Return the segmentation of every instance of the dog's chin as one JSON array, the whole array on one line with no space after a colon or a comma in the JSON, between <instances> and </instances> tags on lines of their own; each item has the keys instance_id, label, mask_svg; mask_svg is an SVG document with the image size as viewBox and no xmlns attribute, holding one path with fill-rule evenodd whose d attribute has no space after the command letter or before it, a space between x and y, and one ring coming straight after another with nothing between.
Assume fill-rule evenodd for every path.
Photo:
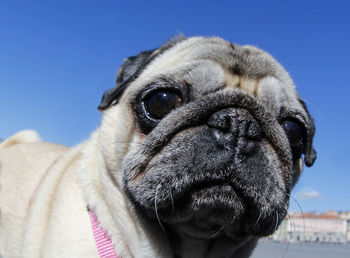
<instances>
[{"instance_id":1,"label":"dog's chin","mask_svg":"<svg viewBox=\"0 0 350 258\"><path fill-rule=\"evenodd\" d=\"M148 216L154 219L156 223L160 223L168 226L188 236L197 238L208 239L212 239L224 236L234 239L247 237L252 235L257 236L265 236L269 235L275 231L281 219L286 215L281 211L276 211L280 217L272 216L264 216L262 211L251 209L246 197L231 185L225 183L221 184L216 184L200 186L196 186L181 198L169 205L156 210L147 210Z\"/></svg>"},{"instance_id":2,"label":"dog's chin","mask_svg":"<svg viewBox=\"0 0 350 258\"><path fill-rule=\"evenodd\" d=\"M223 234L234 237L238 232L243 230L239 225L246 210L244 202L236 193L231 185L225 184L200 187L196 187L186 198L177 202L179 207L178 213L173 216L169 215L163 219L168 224L175 225L182 233L192 237L210 239L215 238Z\"/></svg>"}]
</instances>

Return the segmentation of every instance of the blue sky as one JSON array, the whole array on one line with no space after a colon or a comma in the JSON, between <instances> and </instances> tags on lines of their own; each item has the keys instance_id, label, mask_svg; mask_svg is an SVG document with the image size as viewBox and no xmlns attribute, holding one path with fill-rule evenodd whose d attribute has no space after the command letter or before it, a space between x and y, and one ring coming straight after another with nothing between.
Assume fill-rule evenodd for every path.
<instances>
[{"instance_id":1,"label":"blue sky","mask_svg":"<svg viewBox=\"0 0 350 258\"><path fill-rule=\"evenodd\" d=\"M87 138L92 131L98 126L101 116L97 109L103 91L113 86L116 72L125 57L134 55L141 51L159 46L169 38L181 32L188 36L201 35L222 37L235 43L255 45L269 52L279 60L290 73L316 121L317 128L315 146L318 152L318 160L312 168L306 168L293 193L294 198L298 200L304 211L324 211L329 209L350 210L350 153L349 149L350 107L349 63L350 57L350 1L158 1L65 1L13 1L0 2L0 137L5 138L20 130L29 128L38 130L45 140L72 146ZM292 199L291 210L298 210L296 203Z\"/></svg>"}]
</instances>

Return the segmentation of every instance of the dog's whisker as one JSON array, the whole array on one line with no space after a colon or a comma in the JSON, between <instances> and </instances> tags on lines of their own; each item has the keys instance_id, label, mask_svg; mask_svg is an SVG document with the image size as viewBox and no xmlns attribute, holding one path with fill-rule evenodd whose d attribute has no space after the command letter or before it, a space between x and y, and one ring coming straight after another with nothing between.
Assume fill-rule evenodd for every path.
<instances>
[{"instance_id":1,"label":"dog's whisker","mask_svg":"<svg viewBox=\"0 0 350 258\"><path fill-rule=\"evenodd\" d=\"M276 211L276 221L275 225L274 232L277 230L279 223L279 217L277 209Z\"/></svg>"},{"instance_id":2,"label":"dog's whisker","mask_svg":"<svg viewBox=\"0 0 350 258\"><path fill-rule=\"evenodd\" d=\"M287 244L287 246L286 247L283 255L282 258L285 258L287 254L289 247L290 243L288 239Z\"/></svg>"},{"instance_id":3,"label":"dog's whisker","mask_svg":"<svg viewBox=\"0 0 350 258\"><path fill-rule=\"evenodd\" d=\"M170 196L172 207L172 213L176 212L175 211L174 201L171 189L169 189Z\"/></svg>"},{"instance_id":4,"label":"dog's whisker","mask_svg":"<svg viewBox=\"0 0 350 258\"><path fill-rule=\"evenodd\" d=\"M295 202L298 206L302 215L303 221L303 232L304 238L306 234L305 229L305 218L304 213L299 202L292 196L290 196ZM301 248L302 244L302 242L300 242L299 246L299 250Z\"/></svg>"},{"instance_id":5,"label":"dog's whisker","mask_svg":"<svg viewBox=\"0 0 350 258\"><path fill-rule=\"evenodd\" d=\"M236 215L234 215L231 220L230 223L231 224L233 224L235 220Z\"/></svg>"},{"instance_id":6,"label":"dog's whisker","mask_svg":"<svg viewBox=\"0 0 350 258\"><path fill-rule=\"evenodd\" d=\"M278 233L278 238L281 239L282 231L281 229ZM283 214L288 214L288 213L285 207L283 210ZM287 217L283 218L281 216L282 221L281 219L281 224L283 221L283 220Z\"/></svg>"},{"instance_id":7,"label":"dog's whisker","mask_svg":"<svg viewBox=\"0 0 350 258\"><path fill-rule=\"evenodd\" d=\"M218 237L222 232L224 229L223 225L222 227L215 232L215 233L210 236L211 239Z\"/></svg>"},{"instance_id":8,"label":"dog's whisker","mask_svg":"<svg viewBox=\"0 0 350 258\"><path fill-rule=\"evenodd\" d=\"M275 220L276 218L274 216L275 213L273 211L272 213L268 215L269 221L270 223L268 229L269 231L274 230L275 226Z\"/></svg>"},{"instance_id":9,"label":"dog's whisker","mask_svg":"<svg viewBox=\"0 0 350 258\"><path fill-rule=\"evenodd\" d=\"M300 203L296 200L298 199L296 199L292 196L290 194L290 198L292 198L295 202L297 205L298 206L303 218L304 229L304 234L305 232L305 220L304 217L305 218L303 210L301 207Z\"/></svg>"},{"instance_id":10,"label":"dog's whisker","mask_svg":"<svg viewBox=\"0 0 350 258\"><path fill-rule=\"evenodd\" d=\"M165 230L162 224L158 214L157 203L157 199L158 191L161 186L159 183L156 189L155 197L154 202L155 213L159 224L162 230L165 232Z\"/></svg>"},{"instance_id":11,"label":"dog's whisker","mask_svg":"<svg viewBox=\"0 0 350 258\"><path fill-rule=\"evenodd\" d=\"M259 215L257 220L255 224L254 223L254 227L256 227L260 220L262 213L263 212L259 212Z\"/></svg>"},{"instance_id":12,"label":"dog's whisker","mask_svg":"<svg viewBox=\"0 0 350 258\"><path fill-rule=\"evenodd\" d=\"M287 241L286 249L285 247L284 253L282 257L282 258L286 258L285 257L288 251L290 243L289 238ZM287 215L291 222L292 233L293 231L294 229L295 231L295 226L293 218L288 214L288 213L287 211Z\"/></svg>"}]
</instances>

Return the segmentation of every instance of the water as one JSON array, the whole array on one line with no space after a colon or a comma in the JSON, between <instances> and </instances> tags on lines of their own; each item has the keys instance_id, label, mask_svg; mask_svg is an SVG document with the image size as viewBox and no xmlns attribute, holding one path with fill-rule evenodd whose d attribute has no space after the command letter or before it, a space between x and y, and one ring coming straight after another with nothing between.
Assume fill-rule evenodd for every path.
<instances>
[{"instance_id":1,"label":"water","mask_svg":"<svg viewBox=\"0 0 350 258\"><path fill-rule=\"evenodd\" d=\"M259 240L259 242L251 258L350 258L350 244L332 244L310 243L290 243L289 245L286 243L280 243L265 239Z\"/></svg>"}]
</instances>

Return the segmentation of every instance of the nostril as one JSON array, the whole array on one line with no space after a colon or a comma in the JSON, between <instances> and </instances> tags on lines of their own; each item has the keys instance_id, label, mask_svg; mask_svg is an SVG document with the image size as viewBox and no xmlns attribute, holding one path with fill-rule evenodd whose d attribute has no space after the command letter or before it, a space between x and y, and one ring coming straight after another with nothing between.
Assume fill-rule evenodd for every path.
<instances>
[{"instance_id":1,"label":"nostril","mask_svg":"<svg viewBox=\"0 0 350 258\"><path fill-rule=\"evenodd\" d=\"M258 140L262 138L263 134L260 126L258 123L247 110L243 109L231 108L227 108L218 111L210 116L206 124L215 132L215 135L222 135L220 136L228 135L223 138L227 138L230 134L229 138L233 137L241 137L246 138L252 140Z\"/></svg>"},{"instance_id":2,"label":"nostril","mask_svg":"<svg viewBox=\"0 0 350 258\"><path fill-rule=\"evenodd\" d=\"M246 136L252 139L258 140L262 138L263 134L260 126L256 121L252 120L251 120L248 127L247 131Z\"/></svg>"},{"instance_id":3,"label":"nostril","mask_svg":"<svg viewBox=\"0 0 350 258\"><path fill-rule=\"evenodd\" d=\"M256 151L259 144L263 137L263 132L259 124L250 113L249 111L244 109L238 108L226 108L218 111L210 116L207 122L211 135L219 146L224 149L243 155L243 156L248 155Z\"/></svg>"},{"instance_id":4,"label":"nostril","mask_svg":"<svg viewBox=\"0 0 350 258\"><path fill-rule=\"evenodd\" d=\"M221 113L215 113L215 114L211 116L207 122L207 124L209 127L217 129L223 132L229 132L231 126L230 117L225 114Z\"/></svg>"}]
</instances>

